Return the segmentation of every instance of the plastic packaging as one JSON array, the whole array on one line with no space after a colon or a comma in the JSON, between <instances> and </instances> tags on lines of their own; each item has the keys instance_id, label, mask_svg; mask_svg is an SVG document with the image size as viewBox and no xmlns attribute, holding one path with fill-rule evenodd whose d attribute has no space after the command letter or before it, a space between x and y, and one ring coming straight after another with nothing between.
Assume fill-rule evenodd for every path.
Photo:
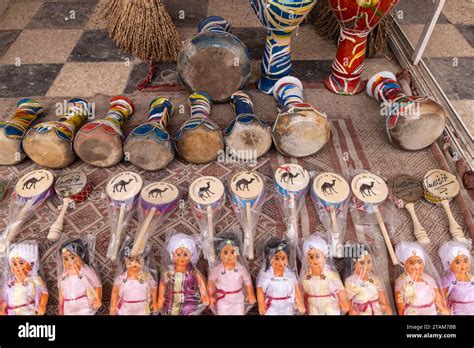
<instances>
[{"instance_id":1,"label":"plastic packaging","mask_svg":"<svg viewBox=\"0 0 474 348\"><path fill-rule=\"evenodd\" d=\"M57 265L59 300L59 315L94 315L102 305L102 285L94 264L95 237L91 236L86 237L66 240L62 237L59 241L59 245Z\"/></svg>"},{"instance_id":2,"label":"plastic packaging","mask_svg":"<svg viewBox=\"0 0 474 348\"><path fill-rule=\"evenodd\" d=\"M201 248L198 238L181 233L172 232L166 242L166 251L165 266L161 273L158 297L158 311L165 315L199 315L209 304L209 299L206 286L206 279L195 266L200 256Z\"/></svg>"},{"instance_id":3,"label":"plastic packaging","mask_svg":"<svg viewBox=\"0 0 474 348\"><path fill-rule=\"evenodd\" d=\"M218 315L243 315L256 303L256 299L250 274L241 257L240 252L241 240L235 232L222 232L214 237L214 243L215 253L218 259L215 264L210 264L210 268L207 286L211 310Z\"/></svg>"},{"instance_id":4,"label":"plastic packaging","mask_svg":"<svg viewBox=\"0 0 474 348\"><path fill-rule=\"evenodd\" d=\"M7 315L45 315L48 299L48 290L44 281L40 274L40 260L37 241L26 241L20 243L9 245L8 261L9 267L3 284L2 293L2 301L0 304L0 314Z\"/></svg>"},{"instance_id":5,"label":"plastic packaging","mask_svg":"<svg viewBox=\"0 0 474 348\"><path fill-rule=\"evenodd\" d=\"M306 310L309 315L342 315L349 311L349 303L344 286L333 261L327 241L319 236L313 234L304 239L301 248L301 260L300 283L304 298Z\"/></svg>"},{"instance_id":6,"label":"plastic packaging","mask_svg":"<svg viewBox=\"0 0 474 348\"><path fill-rule=\"evenodd\" d=\"M404 271L395 281L395 301L399 315L432 315L441 314L445 315L449 314L439 275L431 261L427 252L423 249L422 245L416 242L401 242L396 247L396 252Z\"/></svg>"}]
</instances>

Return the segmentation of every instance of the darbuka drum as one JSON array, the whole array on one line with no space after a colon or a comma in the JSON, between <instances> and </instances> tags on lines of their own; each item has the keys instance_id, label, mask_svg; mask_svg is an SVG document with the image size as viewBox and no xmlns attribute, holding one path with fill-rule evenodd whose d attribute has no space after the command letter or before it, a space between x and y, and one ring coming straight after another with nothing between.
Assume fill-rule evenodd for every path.
<instances>
[{"instance_id":1,"label":"darbuka drum","mask_svg":"<svg viewBox=\"0 0 474 348\"><path fill-rule=\"evenodd\" d=\"M178 57L177 68L181 82L190 92L205 90L212 98L214 102L226 102L232 94L244 86L251 73L251 59L246 47L236 36L230 33L230 24L221 17L211 16L202 20L198 29L198 34L186 41Z\"/></svg>"},{"instance_id":2,"label":"darbuka drum","mask_svg":"<svg viewBox=\"0 0 474 348\"><path fill-rule=\"evenodd\" d=\"M395 145L405 150L418 150L426 147L432 144L442 133L446 124L446 114L442 107L433 99L429 97L407 96L403 91L394 74L387 71L383 71L373 76L369 81L367 85L367 94L382 104L386 118L386 128L390 141Z\"/></svg>"}]
</instances>

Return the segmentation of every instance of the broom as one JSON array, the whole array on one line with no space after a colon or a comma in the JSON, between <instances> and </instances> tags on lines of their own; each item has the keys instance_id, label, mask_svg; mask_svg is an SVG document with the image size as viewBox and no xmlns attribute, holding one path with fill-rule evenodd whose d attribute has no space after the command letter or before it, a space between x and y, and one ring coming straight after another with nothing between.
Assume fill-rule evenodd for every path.
<instances>
[{"instance_id":1,"label":"broom","mask_svg":"<svg viewBox=\"0 0 474 348\"><path fill-rule=\"evenodd\" d=\"M340 34L340 25L332 11L329 0L319 0L307 18L313 23L318 34L326 40L337 42ZM376 28L369 33L367 44L367 57L373 57L379 54L386 54L388 45L388 34L389 30L393 24L393 18L389 15L382 19L382 20Z\"/></svg>"},{"instance_id":2,"label":"broom","mask_svg":"<svg viewBox=\"0 0 474 348\"><path fill-rule=\"evenodd\" d=\"M110 0L104 11L104 17L106 21L108 34L118 47L127 52L145 61L162 61L164 62L175 61L181 44L177 31L166 9L161 0Z\"/></svg>"}]
</instances>

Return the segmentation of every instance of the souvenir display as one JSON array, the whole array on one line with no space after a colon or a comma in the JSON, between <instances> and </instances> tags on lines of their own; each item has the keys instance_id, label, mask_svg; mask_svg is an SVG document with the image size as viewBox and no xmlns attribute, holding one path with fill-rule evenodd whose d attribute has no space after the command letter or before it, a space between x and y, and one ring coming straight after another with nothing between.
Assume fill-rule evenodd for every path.
<instances>
[{"instance_id":1,"label":"souvenir display","mask_svg":"<svg viewBox=\"0 0 474 348\"><path fill-rule=\"evenodd\" d=\"M88 182L87 177L83 172L70 172L59 177L56 181L54 186L56 194L62 199L62 203L59 215L53 223L50 228L47 238L52 241L58 240L63 230L64 220L65 215L70 205L77 203L80 203L87 199L92 191L92 185Z\"/></svg>"},{"instance_id":2,"label":"souvenir display","mask_svg":"<svg viewBox=\"0 0 474 348\"><path fill-rule=\"evenodd\" d=\"M198 224L203 242L203 252L205 257L211 264L215 262L215 256L213 244L215 224L225 204L225 189L223 184L218 178L210 176L205 176L197 179L192 182L189 188L189 197L193 213L194 216Z\"/></svg>"},{"instance_id":3,"label":"souvenir display","mask_svg":"<svg viewBox=\"0 0 474 348\"><path fill-rule=\"evenodd\" d=\"M397 206L405 208L409 212L414 228L414 235L419 243L423 245L429 244L430 240L425 229L419 221L415 211L415 203L421 199L424 195L423 187L421 181L414 177L407 175L399 175L389 180L388 184L394 195Z\"/></svg>"},{"instance_id":4,"label":"souvenir display","mask_svg":"<svg viewBox=\"0 0 474 348\"><path fill-rule=\"evenodd\" d=\"M449 203L450 200L457 196L460 190L460 186L456 176L443 170L433 169L426 173L423 179L423 185L425 192L425 199L429 202L442 205L448 218L449 224L449 231L452 236L453 240L465 243L468 241L464 235L463 230L454 217L450 208Z\"/></svg>"},{"instance_id":5,"label":"souvenir display","mask_svg":"<svg viewBox=\"0 0 474 348\"><path fill-rule=\"evenodd\" d=\"M383 71L374 75L369 81L367 85L367 91L368 95L374 98L380 103L386 118L386 128L389 139L393 144L405 150L420 150L430 145L439 138L442 134L446 124L446 113L440 104L430 97L408 96L403 92L402 88L393 73L387 71Z\"/></svg>"},{"instance_id":6,"label":"souvenir display","mask_svg":"<svg viewBox=\"0 0 474 348\"><path fill-rule=\"evenodd\" d=\"M43 204L52 194L54 190L54 177L53 173L47 170L35 170L25 175L19 179L11 196L9 207L8 222L0 239L0 255L6 255L8 245L15 237L25 222L34 214L38 211Z\"/></svg>"},{"instance_id":7,"label":"souvenir display","mask_svg":"<svg viewBox=\"0 0 474 348\"><path fill-rule=\"evenodd\" d=\"M166 244L166 250L168 257L166 268L162 271L159 285L158 306L158 310L165 315L199 315L209 304L209 299L206 287L206 280L196 267L200 252L199 245L197 245L195 238L182 233L172 234Z\"/></svg>"},{"instance_id":8,"label":"souvenir display","mask_svg":"<svg viewBox=\"0 0 474 348\"><path fill-rule=\"evenodd\" d=\"M224 150L224 140L219 126L209 118L212 101L211 97L206 92L196 92L191 95L188 100L191 110L191 118L183 124L176 134L176 148L179 155L187 162L199 164L207 163L215 160L218 156L220 151Z\"/></svg>"},{"instance_id":9,"label":"souvenir display","mask_svg":"<svg viewBox=\"0 0 474 348\"><path fill-rule=\"evenodd\" d=\"M368 247L362 244L351 244L346 250L346 254L344 258L345 279L344 283L349 302L349 315L392 315L392 309L388 301L388 296L382 279L377 271L375 261L373 255Z\"/></svg>"},{"instance_id":10,"label":"souvenir display","mask_svg":"<svg viewBox=\"0 0 474 348\"><path fill-rule=\"evenodd\" d=\"M66 241L62 243L59 250L58 271L59 299L59 315L94 315L102 305L102 285L99 277L93 267L93 259L94 253L93 240L74 239Z\"/></svg>"},{"instance_id":11,"label":"souvenir display","mask_svg":"<svg viewBox=\"0 0 474 348\"><path fill-rule=\"evenodd\" d=\"M28 129L32 124L36 120L44 115L44 111L41 105L34 99L25 98L18 101L16 105L16 109L14 115L8 121L0 121L0 165L14 165L19 163L24 159L26 155L23 150L22 144L22 140Z\"/></svg>"},{"instance_id":12,"label":"souvenir display","mask_svg":"<svg viewBox=\"0 0 474 348\"><path fill-rule=\"evenodd\" d=\"M384 203L388 196L388 188L383 179L378 176L368 172L364 172L354 176L351 183L351 188L356 200L356 205L361 205L362 209L370 213L374 213L392 261L393 265L397 265L399 262L396 255L387 230L385 224L383 217L378 206Z\"/></svg>"},{"instance_id":13,"label":"souvenir display","mask_svg":"<svg viewBox=\"0 0 474 348\"><path fill-rule=\"evenodd\" d=\"M134 243L131 249L131 256L135 257L144 252L145 250L146 243L150 235L156 228L159 223L163 223L168 216L176 209L179 203L179 192L176 186L165 182L155 182L146 186L141 190L139 206L139 223Z\"/></svg>"},{"instance_id":14,"label":"souvenir display","mask_svg":"<svg viewBox=\"0 0 474 348\"><path fill-rule=\"evenodd\" d=\"M434 315L441 314L445 315L449 314L445 298L438 275L427 254L423 249L421 245L415 242L401 242L396 247L396 252L404 268L403 274L398 277L395 282L395 300L399 315Z\"/></svg>"},{"instance_id":15,"label":"souvenir display","mask_svg":"<svg viewBox=\"0 0 474 348\"><path fill-rule=\"evenodd\" d=\"M27 241L16 244L12 244L9 249L8 257L9 265L9 271L4 285L3 294L3 303L0 307L0 313L4 315L41 315L45 314L48 300L48 290L44 281L38 273L40 266L40 260L37 241Z\"/></svg>"},{"instance_id":16,"label":"souvenir display","mask_svg":"<svg viewBox=\"0 0 474 348\"><path fill-rule=\"evenodd\" d=\"M295 157L305 157L316 153L327 143L330 137L330 125L327 119L327 116L310 104L303 102L303 87L301 81L294 77L289 76L281 79L276 82L273 92L274 97L279 102L281 109L274 124L272 132L275 145L278 151L285 155Z\"/></svg>"},{"instance_id":17,"label":"souvenir display","mask_svg":"<svg viewBox=\"0 0 474 348\"><path fill-rule=\"evenodd\" d=\"M73 149L73 139L75 134L91 115L90 106L87 101L79 98L75 98L68 101L65 113L56 121L43 122L35 125L28 131L23 140L23 146L24 150L31 160L44 167L57 169L66 167L74 161L76 155Z\"/></svg>"},{"instance_id":18,"label":"souvenir display","mask_svg":"<svg viewBox=\"0 0 474 348\"><path fill-rule=\"evenodd\" d=\"M276 81L283 77L290 75L291 71L291 35L300 25L316 3L316 0L250 0L250 3L255 13L263 26L267 31L266 44L261 66L261 78L258 83L258 87L263 93L270 94Z\"/></svg>"},{"instance_id":19,"label":"souvenir display","mask_svg":"<svg viewBox=\"0 0 474 348\"><path fill-rule=\"evenodd\" d=\"M466 245L462 243L454 241L448 241L441 246L438 251L441 260L445 271L442 281L443 290L447 300L447 305L452 315L474 315L474 278L471 271L471 255L470 248Z\"/></svg>"},{"instance_id":20,"label":"souvenir display","mask_svg":"<svg viewBox=\"0 0 474 348\"><path fill-rule=\"evenodd\" d=\"M241 171L232 175L228 184L229 188L229 199L235 213L244 232L244 239L243 254L250 260L254 260L254 242L258 219L260 215L266 194L265 181L264 177L256 171Z\"/></svg>"},{"instance_id":21,"label":"souvenir display","mask_svg":"<svg viewBox=\"0 0 474 348\"><path fill-rule=\"evenodd\" d=\"M361 78L364 68L364 62L366 54L368 34L376 27L383 18L391 12L393 8L397 5L399 0L330 0L331 6L334 13L341 26L340 36L336 56L332 65L332 72L324 81L326 86L331 92L343 95L353 95L362 92L365 87L365 82Z\"/></svg>"},{"instance_id":22,"label":"souvenir display","mask_svg":"<svg viewBox=\"0 0 474 348\"><path fill-rule=\"evenodd\" d=\"M300 281L301 287L304 295L306 311L310 315L341 315L349 311L349 303L345 289L337 270L331 259L329 247L326 241L320 237L315 235L310 235L304 239L302 246Z\"/></svg>"},{"instance_id":23,"label":"souvenir display","mask_svg":"<svg viewBox=\"0 0 474 348\"><path fill-rule=\"evenodd\" d=\"M264 245L264 265L259 273L257 281L257 290L258 308L260 315L293 315L299 312L300 314L305 313L305 309L303 297L301 292L296 274L289 266L291 254L289 242L284 239L273 237Z\"/></svg>"},{"instance_id":24,"label":"souvenir display","mask_svg":"<svg viewBox=\"0 0 474 348\"><path fill-rule=\"evenodd\" d=\"M276 197L283 215L283 218L286 224L286 231L290 244L296 247L296 242L299 236L299 230L298 226L299 214L307 192L309 184L309 174L302 166L295 164L283 164L277 168L274 177L275 183Z\"/></svg>"},{"instance_id":25,"label":"souvenir display","mask_svg":"<svg viewBox=\"0 0 474 348\"><path fill-rule=\"evenodd\" d=\"M311 188L311 196L319 217L329 235L328 239L333 257L342 257L343 246L346 223L349 204L350 188L346 180L338 174L326 172L320 174L314 178Z\"/></svg>"},{"instance_id":26,"label":"souvenir display","mask_svg":"<svg viewBox=\"0 0 474 348\"><path fill-rule=\"evenodd\" d=\"M88 123L79 130L74 140L74 149L77 155L85 162L94 166L101 167L110 167L115 165L121 161L123 157L122 143L124 138L123 130L122 129L126 120L134 113L134 106L132 102L129 98L122 96L116 96L111 99L109 109L105 118Z\"/></svg>"},{"instance_id":27,"label":"souvenir display","mask_svg":"<svg viewBox=\"0 0 474 348\"><path fill-rule=\"evenodd\" d=\"M233 155L237 158L249 161L254 160L268 152L272 144L271 129L269 125L253 114L253 104L249 95L242 91L238 91L231 96L232 105L236 116L228 125L224 132L224 137L227 147L231 150Z\"/></svg>"},{"instance_id":28,"label":"souvenir display","mask_svg":"<svg viewBox=\"0 0 474 348\"><path fill-rule=\"evenodd\" d=\"M150 102L148 116L148 122L141 125L133 129L126 139L124 147L125 160L129 161L135 166L146 170L153 171L161 169L167 166L174 159L174 151L170 134L166 131L174 111L173 105L169 99L160 97L154 99Z\"/></svg>"},{"instance_id":29,"label":"souvenir display","mask_svg":"<svg viewBox=\"0 0 474 348\"><path fill-rule=\"evenodd\" d=\"M240 257L241 243L237 235L232 232L224 232L216 235L214 242L215 253L220 261L210 267L209 275L207 287L210 303L210 307L216 315L243 315L256 303L256 299L250 274L243 264Z\"/></svg>"},{"instance_id":30,"label":"souvenir display","mask_svg":"<svg viewBox=\"0 0 474 348\"><path fill-rule=\"evenodd\" d=\"M107 257L114 261L117 260L119 249L122 242L122 235L128 225L128 223L132 216L137 203L139 194L143 184L143 180L138 174L131 172L123 172L116 175L109 180L106 187L106 191L108 199L109 214L110 220L111 236L107 252Z\"/></svg>"},{"instance_id":31,"label":"souvenir display","mask_svg":"<svg viewBox=\"0 0 474 348\"><path fill-rule=\"evenodd\" d=\"M211 16L202 20L199 25L197 34L185 41L179 54L177 62L177 69L182 84L191 92L205 90L215 102L226 102L233 93L244 87L251 73L251 58L246 47L243 42L230 32L230 25L225 19L215 16Z\"/></svg>"},{"instance_id":32,"label":"souvenir display","mask_svg":"<svg viewBox=\"0 0 474 348\"><path fill-rule=\"evenodd\" d=\"M147 315L158 312L158 285L149 269L149 249L136 256L131 255L133 241L129 239L124 242L124 245L120 253L119 273L114 280L110 305L110 315Z\"/></svg>"}]
</instances>

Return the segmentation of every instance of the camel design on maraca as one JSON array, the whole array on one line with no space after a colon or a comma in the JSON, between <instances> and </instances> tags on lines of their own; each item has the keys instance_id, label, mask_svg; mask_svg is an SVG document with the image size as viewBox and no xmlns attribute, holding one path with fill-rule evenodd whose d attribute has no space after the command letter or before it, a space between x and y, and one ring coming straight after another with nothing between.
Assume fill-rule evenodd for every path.
<instances>
[{"instance_id":1,"label":"camel design on maraca","mask_svg":"<svg viewBox=\"0 0 474 348\"><path fill-rule=\"evenodd\" d=\"M129 179L128 181L121 180L115 184L114 184L113 188L113 192L120 192L124 191L127 192L126 187L133 179Z\"/></svg>"},{"instance_id":2,"label":"camel design on maraca","mask_svg":"<svg viewBox=\"0 0 474 348\"><path fill-rule=\"evenodd\" d=\"M373 181L369 184L362 184L359 189L363 197L372 196L372 195L376 196L375 192L371 189L374 187L375 182Z\"/></svg>"},{"instance_id":3,"label":"camel design on maraca","mask_svg":"<svg viewBox=\"0 0 474 348\"><path fill-rule=\"evenodd\" d=\"M245 190L250 191L249 186L254 180L255 182L255 178L250 178L252 179L248 180L244 178L241 178L236 184L236 191L241 191Z\"/></svg>"},{"instance_id":4,"label":"camel design on maraca","mask_svg":"<svg viewBox=\"0 0 474 348\"><path fill-rule=\"evenodd\" d=\"M169 188L166 188L162 190L158 188L156 188L152 190L148 193L149 198L150 197L156 198L159 194L160 197L162 197L162 193L166 192Z\"/></svg>"},{"instance_id":5,"label":"camel design on maraca","mask_svg":"<svg viewBox=\"0 0 474 348\"><path fill-rule=\"evenodd\" d=\"M289 184L287 183L291 182L292 185L294 185L294 183L293 179L299 176L300 174L301 173L294 174L290 172L292 171L288 171L288 172L283 173L280 178L281 182Z\"/></svg>"},{"instance_id":6,"label":"camel design on maraca","mask_svg":"<svg viewBox=\"0 0 474 348\"><path fill-rule=\"evenodd\" d=\"M203 187L199 188L198 194L199 198L203 199L205 198L209 198L214 194L211 190L210 192L210 182L208 181L205 187Z\"/></svg>"},{"instance_id":7,"label":"camel design on maraca","mask_svg":"<svg viewBox=\"0 0 474 348\"><path fill-rule=\"evenodd\" d=\"M36 189L36 183L42 180L43 179L45 179L45 177L41 177L38 179L33 177L33 178L28 179L23 185L23 190L27 189L28 190L33 189L31 188Z\"/></svg>"},{"instance_id":8,"label":"camel design on maraca","mask_svg":"<svg viewBox=\"0 0 474 348\"><path fill-rule=\"evenodd\" d=\"M332 181L332 183L326 182L323 184L321 188L324 194L327 195L337 194L337 192L334 188L336 181L334 178Z\"/></svg>"}]
</instances>

